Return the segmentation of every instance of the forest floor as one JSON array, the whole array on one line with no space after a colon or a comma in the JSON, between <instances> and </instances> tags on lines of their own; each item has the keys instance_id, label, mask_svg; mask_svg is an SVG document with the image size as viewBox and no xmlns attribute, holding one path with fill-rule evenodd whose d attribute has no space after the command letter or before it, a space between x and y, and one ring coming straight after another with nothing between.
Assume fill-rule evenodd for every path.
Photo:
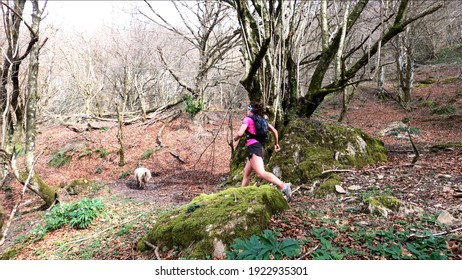
<instances>
[{"instance_id":1,"label":"forest floor","mask_svg":"<svg viewBox=\"0 0 462 280\"><path fill-rule=\"evenodd\" d=\"M394 99L393 85L389 85L389 93L385 99L379 99L372 85L360 87L352 99L344 124L359 128L384 142L389 151L389 162L358 168L342 174L342 187L348 192L321 199L314 198L310 192L310 186L293 186L294 193L289 210L273 218L269 228L280 234L280 238L295 238L302 244L298 259L328 258L339 259L392 259L437 257L462 260L461 232L462 204L462 147L455 147L429 152L432 146L449 143L462 143L462 66L453 64L419 67L416 73L416 81L411 111L404 110ZM119 167L117 125L109 122L92 123L97 129L87 129L81 124L79 133L67 126L41 127L37 140L37 155L36 170L50 186L63 186L73 179L86 178L93 182L90 189L80 195L69 195L64 188L59 188L60 202L72 202L87 197L104 199L105 212L86 229L78 230L67 226L45 234L39 230L46 211L37 211L42 201L28 189L21 200L22 187L12 177L0 188L0 204L4 207L7 217L18 202L20 207L8 230L5 244L0 247L0 255L8 251L12 259L155 259L155 252L137 252L134 245L152 226L159 214L188 202L197 195L220 191L229 171L230 147L229 117L223 112L204 112L193 121L185 114L171 121L136 123L124 127L125 143L125 166ZM383 193L389 194L423 209L425 214L420 216L392 213L386 218L365 214L362 201L365 197ZM409 119L413 139L420 153L417 164L409 165L415 156L409 140L399 135L399 131L386 135L380 133L392 123ZM326 121L336 121L341 108L341 96L331 96L326 100L314 117ZM153 171L154 176L145 189L137 189L132 173L139 163ZM47 164L60 151L73 156L68 164L58 169ZM459 221L451 226L443 226L436 221L443 209L449 212ZM182 251L163 248L158 252L161 259L177 259L182 257ZM236 131L245 112L244 108L232 116L232 129ZM418 242L419 236L426 235L425 242ZM162 146L157 140L160 131Z\"/></svg>"}]
</instances>

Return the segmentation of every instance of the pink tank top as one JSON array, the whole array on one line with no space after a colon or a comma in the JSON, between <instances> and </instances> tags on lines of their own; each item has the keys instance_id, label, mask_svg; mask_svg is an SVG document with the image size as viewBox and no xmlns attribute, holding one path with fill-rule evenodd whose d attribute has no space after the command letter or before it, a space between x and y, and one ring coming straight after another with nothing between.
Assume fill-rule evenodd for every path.
<instances>
[{"instance_id":1,"label":"pink tank top","mask_svg":"<svg viewBox=\"0 0 462 280\"><path fill-rule=\"evenodd\" d=\"M247 117L245 117L242 122L242 124L246 124L248 126L246 130L252 134L256 134L256 128L254 122L251 118ZM259 142L255 139L247 139L246 142L246 146L249 146Z\"/></svg>"}]
</instances>

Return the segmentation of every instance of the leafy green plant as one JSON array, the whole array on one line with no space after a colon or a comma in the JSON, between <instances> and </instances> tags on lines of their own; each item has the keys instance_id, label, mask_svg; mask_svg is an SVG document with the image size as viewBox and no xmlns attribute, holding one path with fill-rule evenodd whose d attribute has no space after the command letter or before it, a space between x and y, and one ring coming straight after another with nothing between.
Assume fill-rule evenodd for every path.
<instances>
[{"instance_id":1,"label":"leafy green plant","mask_svg":"<svg viewBox=\"0 0 462 280\"><path fill-rule=\"evenodd\" d=\"M406 247L412 254L414 259L423 260L447 260L449 256L453 256L447 248L446 239L441 237L432 235L428 230L425 234L426 236L422 238L418 238L410 242L406 243Z\"/></svg>"},{"instance_id":2,"label":"leafy green plant","mask_svg":"<svg viewBox=\"0 0 462 280\"><path fill-rule=\"evenodd\" d=\"M104 208L104 205L101 199L93 199L85 198L77 202L71 203L61 203L52 208L52 210L45 215L45 228L46 232L50 232L54 230L58 229L66 225L69 225L75 228L80 229L87 228L90 224L98 215Z\"/></svg>"},{"instance_id":3,"label":"leafy green plant","mask_svg":"<svg viewBox=\"0 0 462 280\"><path fill-rule=\"evenodd\" d=\"M61 151L56 152L54 155L48 163L48 165L52 167L59 168L63 166L69 166L70 163L72 159L72 155L68 155L66 151L61 150Z\"/></svg>"},{"instance_id":4,"label":"leafy green plant","mask_svg":"<svg viewBox=\"0 0 462 280\"><path fill-rule=\"evenodd\" d=\"M126 224L128 225L123 225L122 227L115 235L118 237L129 234L131 229L133 228L133 224Z\"/></svg>"},{"instance_id":5,"label":"leafy green plant","mask_svg":"<svg viewBox=\"0 0 462 280\"><path fill-rule=\"evenodd\" d=\"M457 110L450 105L447 105L443 106L432 109L431 114L436 114L441 115L452 114L456 112Z\"/></svg>"},{"instance_id":6,"label":"leafy green plant","mask_svg":"<svg viewBox=\"0 0 462 280\"><path fill-rule=\"evenodd\" d=\"M149 149L145 151L141 156L141 160L147 159L151 157L153 153L153 150L151 149Z\"/></svg>"},{"instance_id":7,"label":"leafy green plant","mask_svg":"<svg viewBox=\"0 0 462 280\"><path fill-rule=\"evenodd\" d=\"M300 251L300 246L296 240L292 239L286 239L279 241L274 232L266 229L259 236L255 235L251 236L248 240L236 239L234 243L230 246L232 250L226 252L227 256L227 259L236 260L265 260L274 259L279 260L285 257L290 258L296 256Z\"/></svg>"},{"instance_id":8,"label":"leafy green plant","mask_svg":"<svg viewBox=\"0 0 462 280\"><path fill-rule=\"evenodd\" d=\"M100 211L104 208L104 204L103 204L101 199L89 199L85 198L77 203L78 207L69 213L70 220L69 225L73 227L78 229L82 229L87 228L90 224L98 215Z\"/></svg>"},{"instance_id":9,"label":"leafy green plant","mask_svg":"<svg viewBox=\"0 0 462 280\"><path fill-rule=\"evenodd\" d=\"M103 172L103 168L101 167L97 167L95 170L95 174L101 174Z\"/></svg>"},{"instance_id":10,"label":"leafy green plant","mask_svg":"<svg viewBox=\"0 0 462 280\"><path fill-rule=\"evenodd\" d=\"M385 230L368 231L364 228L357 228L355 232L349 235L358 242L358 245L364 245L368 251L369 256L370 255L388 259L416 259L421 260L434 259L447 259L453 255L448 248L446 241L450 236L435 236L425 229L421 234L410 230L399 231L392 228ZM415 225L408 224L407 227L414 227ZM419 237L410 238L413 234Z\"/></svg>"},{"instance_id":11,"label":"leafy green plant","mask_svg":"<svg viewBox=\"0 0 462 280\"><path fill-rule=\"evenodd\" d=\"M119 177L119 179L124 179L130 176L130 171L124 171L124 173L123 171Z\"/></svg>"},{"instance_id":12,"label":"leafy green plant","mask_svg":"<svg viewBox=\"0 0 462 280\"><path fill-rule=\"evenodd\" d=\"M104 148L96 148L98 149L93 150L99 154L97 155L101 158L104 158L109 154L111 153L106 149Z\"/></svg>"},{"instance_id":13,"label":"leafy green plant","mask_svg":"<svg viewBox=\"0 0 462 280\"><path fill-rule=\"evenodd\" d=\"M188 95L187 94L184 98L184 101L186 106L185 111L190 114L191 117L193 117L204 109L204 104L202 100L193 100L192 96Z\"/></svg>"},{"instance_id":14,"label":"leafy green plant","mask_svg":"<svg viewBox=\"0 0 462 280\"><path fill-rule=\"evenodd\" d=\"M93 152L91 149L87 149L83 150L79 155L78 158L80 158L91 155Z\"/></svg>"},{"instance_id":15,"label":"leafy green plant","mask_svg":"<svg viewBox=\"0 0 462 280\"><path fill-rule=\"evenodd\" d=\"M346 254L342 250L342 249L337 247L332 244L332 242L335 238L338 235L330 229L323 227L318 228L314 228L311 230L315 238L319 240L320 244L318 248L311 255L312 259L317 260L340 260L344 258Z\"/></svg>"}]
</instances>

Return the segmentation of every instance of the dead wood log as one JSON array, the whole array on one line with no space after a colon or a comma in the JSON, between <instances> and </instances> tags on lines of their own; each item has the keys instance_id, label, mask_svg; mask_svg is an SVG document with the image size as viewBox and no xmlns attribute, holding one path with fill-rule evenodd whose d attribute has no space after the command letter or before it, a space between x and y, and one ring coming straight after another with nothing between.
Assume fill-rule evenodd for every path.
<instances>
[{"instance_id":1,"label":"dead wood log","mask_svg":"<svg viewBox=\"0 0 462 280\"><path fill-rule=\"evenodd\" d=\"M170 154L183 164L185 163L185 160L182 159L179 154L172 150L168 151L170 152Z\"/></svg>"}]
</instances>

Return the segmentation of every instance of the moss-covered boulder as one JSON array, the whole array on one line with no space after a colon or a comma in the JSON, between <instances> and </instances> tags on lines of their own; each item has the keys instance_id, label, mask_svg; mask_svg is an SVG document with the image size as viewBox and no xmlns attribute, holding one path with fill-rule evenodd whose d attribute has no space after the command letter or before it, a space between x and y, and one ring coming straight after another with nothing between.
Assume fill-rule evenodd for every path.
<instances>
[{"instance_id":1,"label":"moss-covered boulder","mask_svg":"<svg viewBox=\"0 0 462 280\"><path fill-rule=\"evenodd\" d=\"M147 235L138 242L137 247L140 251L148 249L145 241L158 246L171 248L175 246L186 251L186 256L197 259L204 259L208 257L221 258L225 257L225 249L237 238L244 239L261 232L267 225L272 215L284 211L289 207L281 192L274 187L267 185L257 187L253 186L228 189L215 194L201 195L195 198L188 204L180 207L169 214L161 217Z\"/></svg>"},{"instance_id":2,"label":"moss-covered boulder","mask_svg":"<svg viewBox=\"0 0 462 280\"><path fill-rule=\"evenodd\" d=\"M283 180L298 184L306 183L318 178L322 177L322 172L327 169L344 168L352 166L363 166L387 160L387 152L382 142L367 135L359 129L303 119L297 119L288 124L282 132L283 137L280 141L281 149L280 153L273 153L269 161L268 166L270 170L280 170L280 175Z\"/></svg>"},{"instance_id":3,"label":"moss-covered boulder","mask_svg":"<svg viewBox=\"0 0 462 280\"><path fill-rule=\"evenodd\" d=\"M374 215L379 216L387 217L391 213L403 213L407 215L416 213L419 214L423 214L423 209L410 204L398 199L395 197L388 195L383 194L381 195L369 197L363 201L366 203L366 212Z\"/></svg>"},{"instance_id":4,"label":"moss-covered boulder","mask_svg":"<svg viewBox=\"0 0 462 280\"><path fill-rule=\"evenodd\" d=\"M80 179L75 179L69 182L65 188L66 192L70 195L78 195L89 190L93 182L91 180L83 178L78 178Z\"/></svg>"},{"instance_id":5,"label":"moss-covered boulder","mask_svg":"<svg viewBox=\"0 0 462 280\"><path fill-rule=\"evenodd\" d=\"M340 179L336 176L333 177L335 178L329 178L323 181L317 186L314 189L314 197L317 198L323 198L330 195L335 194L337 194L336 189L336 185L341 185L341 183Z\"/></svg>"}]
</instances>

